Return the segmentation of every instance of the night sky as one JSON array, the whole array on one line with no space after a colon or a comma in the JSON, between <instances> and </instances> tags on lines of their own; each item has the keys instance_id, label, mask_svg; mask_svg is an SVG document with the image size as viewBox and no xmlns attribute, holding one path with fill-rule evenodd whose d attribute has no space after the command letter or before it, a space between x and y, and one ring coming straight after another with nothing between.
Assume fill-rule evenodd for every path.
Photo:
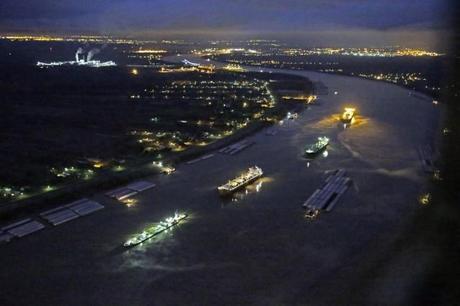
<instances>
[{"instance_id":1,"label":"night sky","mask_svg":"<svg viewBox=\"0 0 460 306\"><path fill-rule=\"evenodd\" d=\"M359 33L360 37L370 39L377 32L386 37L395 37L406 42L414 32L429 39L432 32L444 29L446 17L446 0L198 0L39 0L0 0L0 26L3 32L12 31L85 32L109 34L151 35L161 33L175 34L179 33L198 34L217 34L222 35L243 34L292 33L305 35L309 34L334 32L327 34L332 38L343 42L353 38L353 34Z\"/></svg>"}]
</instances>

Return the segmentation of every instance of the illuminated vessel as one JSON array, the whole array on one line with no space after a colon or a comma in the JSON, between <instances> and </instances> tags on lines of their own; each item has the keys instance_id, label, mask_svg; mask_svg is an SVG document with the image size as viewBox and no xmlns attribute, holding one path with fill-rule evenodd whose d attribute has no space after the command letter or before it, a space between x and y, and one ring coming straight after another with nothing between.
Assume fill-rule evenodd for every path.
<instances>
[{"instance_id":1,"label":"illuminated vessel","mask_svg":"<svg viewBox=\"0 0 460 306\"><path fill-rule=\"evenodd\" d=\"M160 162L154 161L153 164L154 166L158 167L161 172L161 173L169 175L176 171L176 169L175 168L171 166L167 166L162 163L164 162L158 161Z\"/></svg>"},{"instance_id":2,"label":"illuminated vessel","mask_svg":"<svg viewBox=\"0 0 460 306\"><path fill-rule=\"evenodd\" d=\"M259 178L263 175L263 173L262 169L256 166L252 167L251 167L245 172L239 176L229 181L225 184L221 186L218 187L218 190L221 195L227 195L253 182Z\"/></svg>"},{"instance_id":3,"label":"illuminated vessel","mask_svg":"<svg viewBox=\"0 0 460 306\"><path fill-rule=\"evenodd\" d=\"M305 148L305 155L308 157L312 157L325 150L329 143L329 138L322 136L324 137L318 137L316 142L312 144L307 145Z\"/></svg>"},{"instance_id":4,"label":"illuminated vessel","mask_svg":"<svg viewBox=\"0 0 460 306\"><path fill-rule=\"evenodd\" d=\"M345 108L345 109L341 117L341 121L346 124L348 124L352 123L353 120L355 115L355 109L353 108Z\"/></svg>"},{"instance_id":5,"label":"illuminated vessel","mask_svg":"<svg viewBox=\"0 0 460 306\"><path fill-rule=\"evenodd\" d=\"M123 245L125 247L132 247L137 245L173 227L178 224L185 219L189 215L185 214L180 214L176 212L173 217L169 217L162 221L158 224L150 227L146 229L141 233L126 241Z\"/></svg>"}]
</instances>

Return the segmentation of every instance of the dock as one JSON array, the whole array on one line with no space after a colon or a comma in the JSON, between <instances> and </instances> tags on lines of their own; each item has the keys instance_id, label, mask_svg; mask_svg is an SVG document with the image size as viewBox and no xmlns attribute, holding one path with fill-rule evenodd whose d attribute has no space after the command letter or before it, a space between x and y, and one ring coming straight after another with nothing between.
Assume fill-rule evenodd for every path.
<instances>
[{"instance_id":1,"label":"dock","mask_svg":"<svg viewBox=\"0 0 460 306\"><path fill-rule=\"evenodd\" d=\"M250 142L246 140L244 140L219 150L219 153L230 155L234 155L251 146L256 143L254 142Z\"/></svg>"},{"instance_id":2,"label":"dock","mask_svg":"<svg viewBox=\"0 0 460 306\"><path fill-rule=\"evenodd\" d=\"M128 189L130 189L138 192L142 192L146 190L150 189L156 186L154 183L146 181L139 181L130 184L125 187Z\"/></svg>"},{"instance_id":3,"label":"dock","mask_svg":"<svg viewBox=\"0 0 460 306\"><path fill-rule=\"evenodd\" d=\"M106 196L113 198L119 201L122 201L134 196L141 192L155 187L157 185L153 183L148 181L138 181L133 183L132 183L124 187L118 188L105 193Z\"/></svg>"},{"instance_id":4,"label":"dock","mask_svg":"<svg viewBox=\"0 0 460 306\"><path fill-rule=\"evenodd\" d=\"M85 198L45 211L39 214L40 220L37 216L36 220L28 218L17 221L4 227L0 228L0 243L7 243L16 238L20 238L39 231L46 228L46 223L42 223L44 219L51 225L56 226L78 218L84 216L88 215L104 208L104 206L94 201Z\"/></svg>"},{"instance_id":5,"label":"dock","mask_svg":"<svg viewBox=\"0 0 460 306\"><path fill-rule=\"evenodd\" d=\"M42 223L37 221L30 218L28 218L13 223L1 228L0 231L0 242L4 243L9 241L14 238L21 238L25 236L41 230L46 227Z\"/></svg>"},{"instance_id":6,"label":"dock","mask_svg":"<svg viewBox=\"0 0 460 306\"><path fill-rule=\"evenodd\" d=\"M106 193L106 196L113 198L119 201L121 201L131 197L137 194L138 192L134 190L130 189L126 187L122 187L110 191Z\"/></svg>"},{"instance_id":7,"label":"dock","mask_svg":"<svg viewBox=\"0 0 460 306\"><path fill-rule=\"evenodd\" d=\"M213 155L215 154L209 154L204 156L188 161L187 164L194 164L201 161L209 159L215 156Z\"/></svg>"},{"instance_id":8,"label":"dock","mask_svg":"<svg viewBox=\"0 0 460 306\"><path fill-rule=\"evenodd\" d=\"M351 183L351 179L346 176L346 171L343 169L338 169L333 172L330 176L328 176L322 186L315 191L306 201L303 205L307 212L307 216L317 216L320 211L324 211L329 212L332 210L349 187Z\"/></svg>"},{"instance_id":9,"label":"dock","mask_svg":"<svg viewBox=\"0 0 460 306\"><path fill-rule=\"evenodd\" d=\"M78 218L84 216L88 215L104 208L104 206L94 201L84 198L65 205L60 206L56 208L49 210L40 213L40 217L46 220L55 227L59 225Z\"/></svg>"}]
</instances>

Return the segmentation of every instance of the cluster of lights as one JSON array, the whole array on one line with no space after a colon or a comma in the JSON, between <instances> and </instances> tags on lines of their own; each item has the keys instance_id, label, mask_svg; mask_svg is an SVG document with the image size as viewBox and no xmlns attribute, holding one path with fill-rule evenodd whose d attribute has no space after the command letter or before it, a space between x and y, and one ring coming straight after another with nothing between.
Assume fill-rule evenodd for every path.
<instances>
[{"instance_id":1,"label":"cluster of lights","mask_svg":"<svg viewBox=\"0 0 460 306\"><path fill-rule=\"evenodd\" d=\"M207 49L199 50L193 50L192 53L197 55L200 56L208 56L223 55L227 55L236 53L243 54L252 54L252 55L256 54L260 54L261 52L257 50L240 48L205 48Z\"/></svg>"},{"instance_id":2,"label":"cluster of lights","mask_svg":"<svg viewBox=\"0 0 460 306\"><path fill-rule=\"evenodd\" d=\"M133 51L133 53L140 54L164 54L168 52L167 50L155 49L141 49Z\"/></svg>"},{"instance_id":3,"label":"cluster of lights","mask_svg":"<svg viewBox=\"0 0 460 306\"><path fill-rule=\"evenodd\" d=\"M416 82L423 81L428 81L419 73L389 73L371 74L360 73L358 76L371 79L380 80L381 80L398 84L398 83L406 85L410 85Z\"/></svg>"},{"instance_id":4,"label":"cluster of lights","mask_svg":"<svg viewBox=\"0 0 460 306\"><path fill-rule=\"evenodd\" d=\"M64 178L75 177L81 179L87 180L92 178L95 174L93 170L89 169L83 169L75 167L71 166L73 167L56 168L54 167L50 169L50 172L59 178Z\"/></svg>"},{"instance_id":5,"label":"cluster of lights","mask_svg":"<svg viewBox=\"0 0 460 306\"><path fill-rule=\"evenodd\" d=\"M129 133L137 138L137 142L144 147L144 151L153 153L165 150L176 152L185 150L191 146L203 146L228 135L239 129L246 127L251 120L264 120L265 109L273 108L276 102L275 98L269 89L269 83L255 79L242 78L238 80L226 81L207 79L177 80L164 83L154 84L152 89L143 89L143 93L130 95L131 99L141 100L148 99L163 103L169 99L177 103L189 100L195 100L198 107L206 107L214 105L215 116L194 120L176 120L181 129L186 126L200 127L201 133L184 133L179 130L173 131L162 131L162 119L158 116L152 117L150 121L154 124L157 130L135 130ZM220 120L218 114L231 113L237 112L242 113L241 118ZM223 96L229 98L223 100Z\"/></svg>"},{"instance_id":6,"label":"cluster of lights","mask_svg":"<svg viewBox=\"0 0 460 306\"><path fill-rule=\"evenodd\" d=\"M236 64L229 64L223 67L223 69L227 71L236 72L243 72L247 71L240 65Z\"/></svg>"},{"instance_id":7,"label":"cluster of lights","mask_svg":"<svg viewBox=\"0 0 460 306\"><path fill-rule=\"evenodd\" d=\"M21 198L25 196L25 188L18 188L7 186L0 186L0 198L6 200L17 199Z\"/></svg>"},{"instance_id":8,"label":"cluster of lights","mask_svg":"<svg viewBox=\"0 0 460 306\"><path fill-rule=\"evenodd\" d=\"M137 130L133 130L130 134L137 137L137 142L143 145L146 152L153 152L160 151L168 149L172 151L177 152L182 151L186 149L188 143L192 144L191 138L185 134L178 131L173 132L167 131L164 132L162 131L154 133L154 132L146 130L141 131Z\"/></svg>"},{"instance_id":9,"label":"cluster of lights","mask_svg":"<svg viewBox=\"0 0 460 306\"><path fill-rule=\"evenodd\" d=\"M308 96L301 94L297 95L285 95L281 97L284 100L292 100L304 102L307 104L310 104L317 100L317 96L315 95L306 95Z\"/></svg>"},{"instance_id":10,"label":"cluster of lights","mask_svg":"<svg viewBox=\"0 0 460 306\"><path fill-rule=\"evenodd\" d=\"M171 217L167 218L156 225L147 227L146 229L139 234L133 237L124 243L124 247L131 247L140 244L167 230L178 224L188 216L182 213L176 213Z\"/></svg>"},{"instance_id":11,"label":"cluster of lights","mask_svg":"<svg viewBox=\"0 0 460 306\"><path fill-rule=\"evenodd\" d=\"M275 104L275 99L268 87L268 83L256 80L250 80L219 81L209 80L182 80L180 81L174 81L161 87L157 86L149 90L144 90L152 94L151 98L158 99L162 101L171 99L178 100L196 100L206 105L210 105L217 104L221 99L222 95L229 96L236 100L244 98L244 102L249 102L254 105L259 105L264 108L272 108ZM227 107L231 104L223 103L222 106Z\"/></svg>"},{"instance_id":12,"label":"cluster of lights","mask_svg":"<svg viewBox=\"0 0 460 306\"><path fill-rule=\"evenodd\" d=\"M443 54L438 53L419 49L403 48L315 48L309 49L295 48L291 48L282 51L282 54L293 56L329 55L346 56L369 57L433 57L442 56Z\"/></svg>"},{"instance_id":13,"label":"cluster of lights","mask_svg":"<svg viewBox=\"0 0 460 306\"><path fill-rule=\"evenodd\" d=\"M161 67L159 71L161 73L178 73L191 72L195 72L206 73L211 74L215 72L215 66L213 65L200 65L198 66L189 66L187 67L183 66L175 68L173 67Z\"/></svg>"},{"instance_id":14,"label":"cluster of lights","mask_svg":"<svg viewBox=\"0 0 460 306\"><path fill-rule=\"evenodd\" d=\"M152 164L157 168L163 173L168 175L174 173L176 169L174 167L166 165L161 161L154 161Z\"/></svg>"},{"instance_id":15,"label":"cluster of lights","mask_svg":"<svg viewBox=\"0 0 460 306\"><path fill-rule=\"evenodd\" d=\"M7 35L5 36L0 36L0 40L1 39L12 41L20 41L25 42L29 41L38 42L69 42L92 43L97 43L120 44L137 44L140 42L135 40L130 39L116 38L105 36L78 35L64 36L38 35Z\"/></svg>"}]
</instances>

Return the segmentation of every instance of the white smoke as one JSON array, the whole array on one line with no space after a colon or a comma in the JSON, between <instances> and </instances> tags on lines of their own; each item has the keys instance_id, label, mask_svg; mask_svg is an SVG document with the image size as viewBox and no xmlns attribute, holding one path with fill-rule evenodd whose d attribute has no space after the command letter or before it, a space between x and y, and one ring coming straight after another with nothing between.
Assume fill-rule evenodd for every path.
<instances>
[{"instance_id":1,"label":"white smoke","mask_svg":"<svg viewBox=\"0 0 460 306\"><path fill-rule=\"evenodd\" d=\"M79 60L79 55L84 53L84 51L82 47L79 47L76 52L75 56L77 63Z\"/></svg>"},{"instance_id":2,"label":"white smoke","mask_svg":"<svg viewBox=\"0 0 460 306\"><path fill-rule=\"evenodd\" d=\"M88 53L87 57L87 61L91 61L94 56L95 55L99 53L100 53L101 50L98 48L95 48L91 49Z\"/></svg>"}]
</instances>

